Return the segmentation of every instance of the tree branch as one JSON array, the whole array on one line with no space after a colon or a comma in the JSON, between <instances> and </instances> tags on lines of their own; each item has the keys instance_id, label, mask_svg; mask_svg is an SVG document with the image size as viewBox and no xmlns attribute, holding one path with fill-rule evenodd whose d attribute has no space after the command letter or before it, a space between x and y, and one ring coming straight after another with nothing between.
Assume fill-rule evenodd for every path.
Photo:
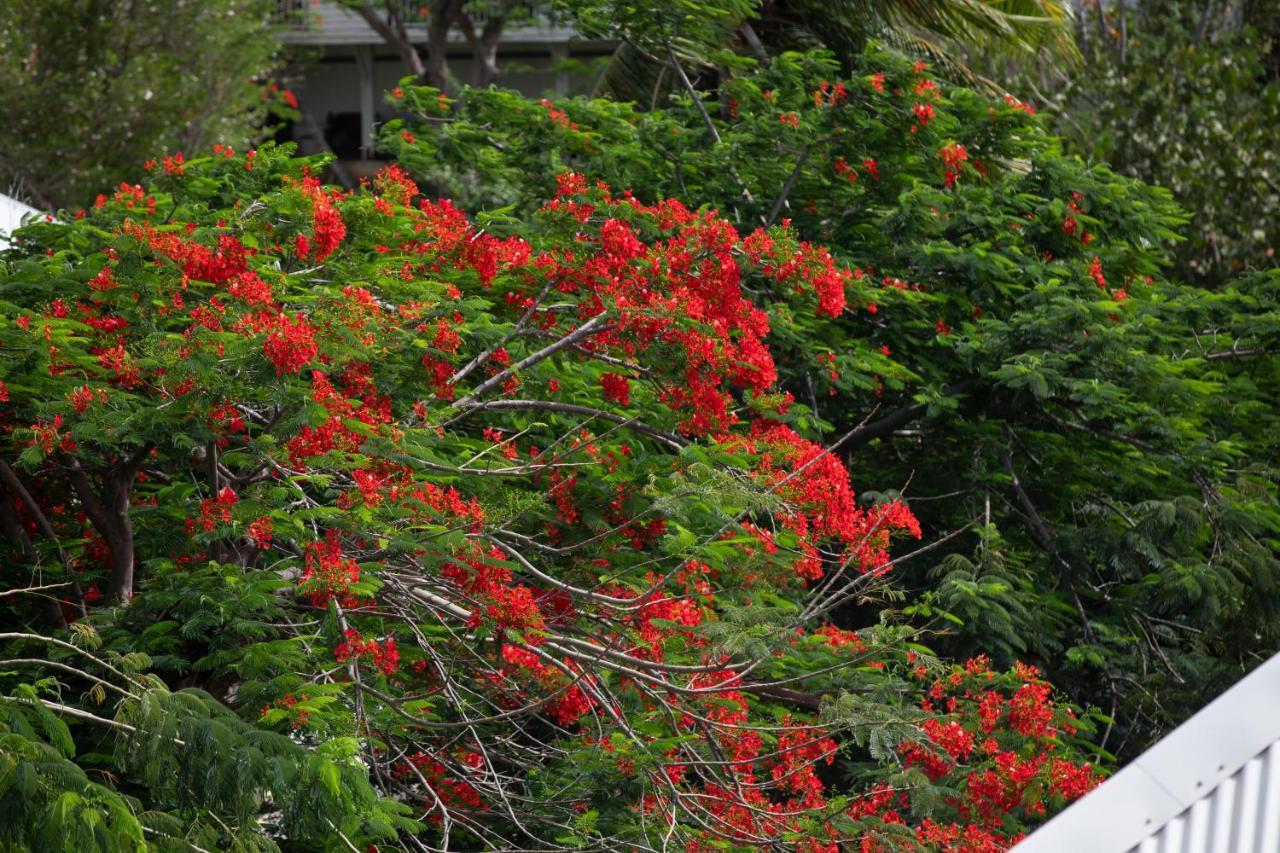
<instances>
[{"instance_id":1,"label":"tree branch","mask_svg":"<svg viewBox=\"0 0 1280 853\"><path fill-rule=\"evenodd\" d=\"M390 46L396 50L412 74L424 81L427 77L427 68L418 51L409 40L386 20L367 2L359 6L354 7L354 11Z\"/></svg>"},{"instance_id":2,"label":"tree branch","mask_svg":"<svg viewBox=\"0 0 1280 853\"><path fill-rule=\"evenodd\" d=\"M650 427L632 418L626 418L606 411L585 406L550 401L530 400L496 400L487 402L471 403L465 406L465 414L486 410L536 410L582 415L596 418L621 425L634 431L662 441L678 451L688 443L679 436Z\"/></svg>"},{"instance_id":3,"label":"tree branch","mask_svg":"<svg viewBox=\"0 0 1280 853\"><path fill-rule=\"evenodd\" d=\"M856 430L849 438L845 445L851 448L860 446L878 438L888 435L905 425L921 417L926 413L928 408L927 404L917 404L897 411Z\"/></svg>"},{"instance_id":4,"label":"tree branch","mask_svg":"<svg viewBox=\"0 0 1280 853\"><path fill-rule=\"evenodd\" d=\"M531 354L517 363L500 372L479 385L466 397L454 405L461 407L466 407L475 403L476 399L511 376L526 368L538 363L560 351L592 335L609 330L610 326L602 326L607 315L603 312L591 318L576 329L548 346Z\"/></svg>"},{"instance_id":5,"label":"tree branch","mask_svg":"<svg viewBox=\"0 0 1280 853\"><path fill-rule=\"evenodd\" d=\"M812 145L805 145L792 171L786 180L777 199L774 204L766 222L766 227L774 225L786 202L788 197L810 155L812 149Z\"/></svg>"}]
</instances>

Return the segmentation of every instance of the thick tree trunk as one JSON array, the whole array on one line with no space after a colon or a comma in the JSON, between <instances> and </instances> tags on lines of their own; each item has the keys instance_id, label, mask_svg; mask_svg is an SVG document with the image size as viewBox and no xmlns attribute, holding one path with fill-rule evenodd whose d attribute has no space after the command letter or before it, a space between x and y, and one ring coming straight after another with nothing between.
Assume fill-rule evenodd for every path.
<instances>
[{"instance_id":1,"label":"thick tree trunk","mask_svg":"<svg viewBox=\"0 0 1280 853\"><path fill-rule=\"evenodd\" d=\"M442 91L446 90L448 79L447 48L448 34L452 25L453 11L457 0L442 0L432 7L428 28L427 66L425 80L427 84Z\"/></svg>"},{"instance_id":2,"label":"thick tree trunk","mask_svg":"<svg viewBox=\"0 0 1280 853\"><path fill-rule=\"evenodd\" d=\"M130 506L132 484L142 461L150 451L149 445L142 448L130 459L117 464L102 475L102 492L98 493L78 460L72 456L65 456L69 476L87 516L107 544L110 552L110 573L105 597L112 602L128 602L133 595L135 551Z\"/></svg>"},{"instance_id":3,"label":"thick tree trunk","mask_svg":"<svg viewBox=\"0 0 1280 853\"><path fill-rule=\"evenodd\" d=\"M472 77L473 85L486 86L495 81L500 73L497 61L497 51L505 20L502 14L491 15L479 31L464 9L464 0L440 0L431 7L427 22L427 41L425 58L409 38L403 22L390 10L383 14L375 3L364 3L354 9L386 43L397 51L409 72L429 86L445 91L448 84L448 34L455 25L459 28L472 51L475 64Z\"/></svg>"},{"instance_id":4,"label":"thick tree trunk","mask_svg":"<svg viewBox=\"0 0 1280 853\"><path fill-rule=\"evenodd\" d=\"M366 3L354 9L365 21L386 43L397 51L409 72L420 79L428 79L428 69L418 51L407 37L402 22L393 16L388 20L383 18L371 4Z\"/></svg>"},{"instance_id":5,"label":"thick tree trunk","mask_svg":"<svg viewBox=\"0 0 1280 853\"><path fill-rule=\"evenodd\" d=\"M489 18L481 31L477 33L473 20L458 7L453 19L463 34L472 50L474 59L473 86L484 87L494 82L498 77L500 72L497 62L497 51L505 21L504 17L497 15Z\"/></svg>"},{"instance_id":6,"label":"thick tree trunk","mask_svg":"<svg viewBox=\"0 0 1280 853\"><path fill-rule=\"evenodd\" d=\"M108 495L109 508L115 528L115 540L109 542L111 547L110 576L107 594L109 599L128 602L133 595L135 553L132 523L129 511L132 476L129 484L121 482L114 483Z\"/></svg>"}]
</instances>

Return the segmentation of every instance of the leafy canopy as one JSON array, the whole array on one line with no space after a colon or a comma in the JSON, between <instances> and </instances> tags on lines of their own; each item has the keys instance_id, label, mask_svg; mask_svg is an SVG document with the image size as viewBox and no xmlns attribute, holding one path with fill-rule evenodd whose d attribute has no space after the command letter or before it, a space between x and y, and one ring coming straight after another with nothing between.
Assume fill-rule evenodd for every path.
<instances>
[{"instance_id":1,"label":"leafy canopy","mask_svg":"<svg viewBox=\"0 0 1280 853\"><path fill-rule=\"evenodd\" d=\"M266 147L247 155L193 156L75 216L23 228L0 267L6 623L25 626L4 636L0 797L24 805L0 830L6 842L92 849L328 849L418 843L441 849L544 846L835 849L854 840L904 847L1006 846L1039 818L1097 782L1073 714L1032 666L996 671L985 658L948 665L890 605L895 559L921 529L906 502L889 495L859 499L838 456L795 431L811 414L780 391L769 336L797 334L800 318L833 320L880 289L783 225L743 233L718 215L664 200L647 204L569 173L534 211L469 219L446 201L430 202L398 167L351 194L322 186L284 150ZM786 296L791 314L767 315L754 299ZM859 625L848 614L855 601L883 612Z\"/></svg>"},{"instance_id":2,"label":"leafy canopy","mask_svg":"<svg viewBox=\"0 0 1280 853\"><path fill-rule=\"evenodd\" d=\"M964 622L946 647L954 654L990 653L1005 662L1028 655L1081 703L1097 704L1116 717L1105 746L1133 754L1278 645L1277 476L1274 460L1278 283L1275 274L1252 273L1208 293L1165 275L1185 219L1165 192L1065 155L1031 107L1011 95L994 100L935 79L925 66L875 52L860 58L849 78L822 52L773 56L770 66L728 75L717 89L652 110L603 100L526 101L509 92L467 90L446 122L391 122L382 142L407 167L475 210L529 210L565 167L631 188L642 200L671 196L704 200L745 230L786 220L798 236L821 242L857 277L846 308L836 315L797 311L786 289L761 289L782 387L798 401L797 425L811 440L856 430L839 450L851 468L883 489L907 489L928 536L946 538L940 549L907 570L920 614L948 614ZM405 87L396 103L424 117L439 109L434 93Z\"/></svg>"},{"instance_id":3,"label":"leafy canopy","mask_svg":"<svg viewBox=\"0 0 1280 853\"><path fill-rule=\"evenodd\" d=\"M143 162L167 152L205 148L216 141L239 146L261 135L270 110L286 117L296 115L284 102L282 90L265 83L278 63L279 35L267 21L276 4L262 0L132 0L50 0L38 3L6 2L0 5L0 73L6 82L0 92L0 151L0 190L13 193L46 210L87 205L97 193L139 178Z\"/></svg>"}]
</instances>

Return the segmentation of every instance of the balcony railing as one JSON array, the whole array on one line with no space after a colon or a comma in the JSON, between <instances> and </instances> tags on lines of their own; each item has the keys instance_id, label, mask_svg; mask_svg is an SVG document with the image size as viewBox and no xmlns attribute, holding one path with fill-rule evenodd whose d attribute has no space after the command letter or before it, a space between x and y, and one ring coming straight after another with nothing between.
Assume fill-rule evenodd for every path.
<instances>
[{"instance_id":1,"label":"balcony railing","mask_svg":"<svg viewBox=\"0 0 1280 853\"><path fill-rule=\"evenodd\" d=\"M276 0L272 16L273 22L286 28L284 38L287 42L317 45L355 45L380 43L381 39L358 13L330 0ZM510 43L564 43L575 35L572 29L555 25L543 20L510 22L504 30L503 41ZM426 18L429 5L425 0L394 0L390 4L381 0L372 4L383 15L394 13L412 42L424 43L426 39ZM483 27L486 19L480 14L474 14L473 19L477 27ZM455 31L450 34L450 42L461 40L461 34Z\"/></svg>"}]
</instances>

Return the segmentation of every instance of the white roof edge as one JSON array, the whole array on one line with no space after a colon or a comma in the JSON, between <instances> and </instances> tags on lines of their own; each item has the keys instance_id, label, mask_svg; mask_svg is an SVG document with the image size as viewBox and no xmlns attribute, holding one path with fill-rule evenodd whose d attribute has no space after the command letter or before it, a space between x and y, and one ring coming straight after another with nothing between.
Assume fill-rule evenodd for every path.
<instances>
[{"instance_id":1,"label":"white roof edge","mask_svg":"<svg viewBox=\"0 0 1280 853\"><path fill-rule=\"evenodd\" d=\"M1016 853L1067 853L1074 850L1095 853L1119 853L1130 850L1215 789L1221 783L1280 738L1280 656L1276 654L1101 785L1046 823L1013 848Z\"/></svg>"},{"instance_id":2,"label":"white roof edge","mask_svg":"<svg viewBox=\"0 0 1280 853\"><path fill-rule=\"evenodd\" d=\"M0 250L8 247L7 235L22 224L24 219L30 216L40 214L40 211L6 195L0 193Z\"/></svg>"},{"instance_id":3,"label":"white roof edge","mask_svg":"<svg viewBox=\"0 0 1280 853\"><path fill-rule=\"evenodd\" d=\"M617 45L615 40L582 37L572 30L528 29L513 28L503 33L498 49L506 48L566 45L582 51L610 49ZM285 44L305 45L362 45L385 46L385 41L370 28L300 28L284 30L280 37ZM420 46L426 42L426 27L409 27L410 42ZM469 48L469 44L461 35L451 33L447 43L449 49Z\"/></svg>"},{"instance_id":4,"label":"white roof edge","mask_svg":"<svg viewBox=\"0 0 1280 853\"><path fill-rule=\"evenodd\" d=\"M283 22L281 29L282 41L291 44L326 45L381 45L384 41L357 12L328 0L314 0L310 6L282 3L302 13L291 21ZM581 48L608 45L609 41L582 39L573 27L542 20L512 22L503 28L499 47L563 45L572 42ZM404 24L405 35L415 44L424 44L427 39L427 24L421 21L411 21ZM448 46L454 49L468 44L462 36L452 28L448 34Z\"/></svg>"}]
</instances>

